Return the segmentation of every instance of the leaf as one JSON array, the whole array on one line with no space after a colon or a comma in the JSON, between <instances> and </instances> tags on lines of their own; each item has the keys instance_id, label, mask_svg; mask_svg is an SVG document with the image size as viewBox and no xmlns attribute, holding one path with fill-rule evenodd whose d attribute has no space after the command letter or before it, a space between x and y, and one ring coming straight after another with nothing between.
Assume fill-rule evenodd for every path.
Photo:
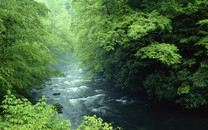
<instances>
[{"instance_id":1,"label":"leaf","mask_svg":"<svg viewBox=\"0 0 208 130\"><path fill-rule=\"evenodd\" d=\"M190 90L190 87L188 82L183 82L181 86L177 89L177 94L179 95L184 94L188 94Z\"/></svg>"},{"instance_id":2,"label":"leaf","mask_svg":"<svg viewBox=\"0 0 208 130\"><path fill-rule=\"evenodd\" d=\"M143 59L147 58L151 59L155 59L160 61L161 62L165 64L170 65L178 63L180 63L180 58L182 57L178 54L177 53L178 50L176 46L174 45L168 44L162 43L164 44L152 44L146 47L144 47L138 50L136 54L134 55L137 56L138 56L142 58Z\"/></svg>"}]
</instances>

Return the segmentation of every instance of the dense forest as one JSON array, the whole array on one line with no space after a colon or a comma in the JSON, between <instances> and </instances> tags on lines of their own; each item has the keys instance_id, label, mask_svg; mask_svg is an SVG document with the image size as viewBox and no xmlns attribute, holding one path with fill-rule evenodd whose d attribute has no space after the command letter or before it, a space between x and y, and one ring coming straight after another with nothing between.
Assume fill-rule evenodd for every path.
<instances>
[{"instance_id":1,"label":"dense forest","mask_svg":"<svg viewBox=\"0 0 208 130\"><path fill-rule=\"evenodd\" d=\"M27 99L22 96L26 93L30 93L30 90L35 87L39 88L43 87L45 81L49 81L51 76L65 76L51 66L56 61L63 62L64 58L61 55L70 55L72 47L69 43L69 35L68 37L69 30L65 26L70 23L69 21L69 14L66 9L57 9L63 7L62 2L54 0L40 1L46 4L40 3L33 0L1 0L0 3L0 58L1 60L0 65L0 86L1 104L0 129L20 129L24 130L35 129L70 129L71 124L69 120L64 120L57 112L55 106L47 104L43 101L47 98L43 97L38 103L34 105ZM104 123L102 119L95 116L90 117L86 116L84 121L78 126L77 130L86 129L97 129L101 128L106 129L112 129L112 124Z\"/></svg>"},{"instance_id":2,"label":"dense forest","mask_svg":"<svg viewBox=\"0 0 208 130\"><path fill-rule=\"evenodd\" d=\"M203 0L105 0L0 0L0 98L1 104L0 129L68 129L71 125L70 120L64 120L57 112L55 107L44 102L45 96L36 104L32 104L28 99L23 96L26 93L30 94L31 88L43 88L45 82L50 80L50 76L64 76L60 71L54 68L54 64L66 62L68 57L73 56L75 61L79 63L80 67L89 69L87 76L91 78L97 75L103 75L106 79L125 91L131 91L144 94L151 100L159 101L172 102L178 104L185 109L191 110L208 107L208 18L208 1ZM95 116L85 116L83 122L77 129L113 129L112 125Z\"/></svg>"},{"instance_id":3,"label":"dense forest","mask_svg":"<svg viewBox=\"0 0 208 130\"><path fill-rule=\"evenodd\" d=\"M111 80L118 86L125 89L147 93L149 97L154 100L167 101L173 101L188 109L191 109L208 106L208 96L207 92L208 76L208 38L207 36L208 22L207 18L208 14L208 2L203 0L173 0L169 1L159 0L145 0L141 1L137 0L99 0L101 1L92 0L86 1L74 0L71 2L74 13L71 26L75 36L73 41L75 54L81 62L81 67L86 67L91 69L90 73L95 74L100 73L104 74L107 79Z\"/></svg>"}]
</instances>

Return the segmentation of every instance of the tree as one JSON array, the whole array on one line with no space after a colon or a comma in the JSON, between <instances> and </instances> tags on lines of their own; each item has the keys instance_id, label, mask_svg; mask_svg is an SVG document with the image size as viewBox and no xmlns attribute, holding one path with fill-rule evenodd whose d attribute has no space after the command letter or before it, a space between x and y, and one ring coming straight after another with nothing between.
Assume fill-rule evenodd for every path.
<instances>
[{"instance_id":1,"label":"tree","mask_svg":"<svg viewBox=\"0 0 208 130\"><path fill-rule=\"evenodd\" d=\"M48 33L47 29L43 25L40 19L47 17L48 9L42 4L38 3L33 0L24 0L26 1L18 0L10 0L6 1L1 1L0 4L0 61L0 94L2 98L8 89L17 94L21 94L25 92L29 92L32 87L37 86L43 86L44 82L50 80L50 75L61 75L57 70L51 69L50 64L52 61L52 57L49 53L48 48L44 44L44 38Z\"/></svg>"},{"instance_id":2,"label":"tree","mask_svg":"<svg viewBox=\"0 0 208 130\"><path fill-rule=\"evenodd\" d=\"M208 105L207 98L207 85L208 81L207 68L207 18L208 14L207 5L208 3L202 0L189 1L185 0L181 1L175 0L170 1L160 0L141 1L135 0L130 1L126 0L119 0L115 1L105 0L98 1L94 0L87 1L79 0L72 0L71 5L73 13L72 28L74 35L74 39L73 43L76 55L81 63L81 67L86 67L91 69L90 73L96 74L103 73L107 79L112 80L118 86L136 91L146 92L151 99L174 101L188 109L197 108Z\"/></svg>"},{"instance_id":3,"label":"tree","mask_svg":"<svg viewBox=\"0 0 208 130\"><path fill-rule=\"evenodd\" d=\"M51 31L50 35L46 36L45 39L46 42L45 43L48 48L49 48L50 52L50 53L54 54L59 62L67 59L62 58L66 56L68 59L70 54L71 56L72 51L71 40L69 31L70 25L71 16L66 6L67 1L59 0L36 0L37 2L44 3L49 10L49 15L48 19L44 19L43 21L45 26Z\"/></svg>"}]
</instances>

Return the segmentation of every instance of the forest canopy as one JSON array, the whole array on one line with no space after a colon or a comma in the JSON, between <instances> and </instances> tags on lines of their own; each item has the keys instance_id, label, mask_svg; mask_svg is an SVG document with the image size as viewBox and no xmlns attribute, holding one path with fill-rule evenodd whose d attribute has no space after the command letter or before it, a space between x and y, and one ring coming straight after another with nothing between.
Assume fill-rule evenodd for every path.
<instances>
[{"instance_id":1,"label":"forest canopy","mask_svg":"<svg viewBox=\"0 0 208 130\"><path fill-rule=\"evenodd\" d=\"M162 0L101 0L71 0L71 6L73 11L71 29L74 36L73 42L75 55L81 62L80 66L90 68L90 73L93 75L100 73L104 74L106 78L114 82L118 86L130 90L144 92L148 94L149 98L161 101L173 101L186 108L190 109L208 106L208 85L208 27L208 2L203 0L181 0L183 1L175 0L168 1Z\"/></svg>"},{"instance_id":2,"label":"forest canopy","mask_svg":"<svg viewBox=\"0 0 208 130\"><path fill-rule=\"evenodd\" d=\"M44 82L50 80L49 75L61 75L58 71L50 68L50 64L52 61L52 55L49 54L49 49L44 43L44 36L48 35L48 31L41 21L43 19L47 17L48 10L44 4L37 3L32 0L24 0L26 1L18 0L11 0L5 1L5 0L0 2L0 61L0 94L2 99L8 89L17 94L22 94L25 92L30 92L31 88L35 87L43 86Z\"/></svg>"},{"instance_id":3,"label":"forest canopy","mask_svg":"<svg viewBox=\"0 0 208 130\"><path fill-rule=\"evenodd\" d=\"M187 109L204 108L208 108L208 1L204 0L173 0L169 1L165 0L70 0L50 0L0 0L0 98L1 103L0 129L14 129L18 128L25 129L70 129L71 123L58 116L54 106L46 104L44 96L38 103L33 105L28 99L22 98L24 93L30 93L31 89L35 87L42 88L45 82L50 80L50 76L64 76L58 70L53 68L52 64L58 60L63 61L73 53L78 62L81 67L89 69L89 76L104 75L106 79L112 82L117 86L123 89L146 94L150 99L161 101L174 102ZM113 129L112 125L95 116L85 116L83 123L76 129Z\"/></svg>"},{"instance_id":4,"label":"forest canopy","mask_svg":"<svg viewBox=\"0 0 208 130\"><path fill-rule=\"evenodd\" d=\"M42 87L46 81L49 81L51 76L64 76L60 72L51 66L57 58L61 59L61 56L68 55L71 53L71 46L70 46L68 30L65 26L64 22L67 23L69 14L66 9L59 10L62 6L56 6L56 2L61 3L61 1L53 1L53 7L49 6L45 3L39 3L33 0L0 0L0 74L0 101L2 101L0 107L0 129L19 129L24 130L45 129L70 130L71 124L69 120L64 120L58 113L54 105L46 104L44 95L36 104L33 104L26 98L22 96L26 93L30 93L31 89L35 87ZM86 129L92 129L96 130L101 129L105 129L112 130L113 128L110 123L103 122L102 119L95 116L85 116L83 122L78 126L77 130ZM62 22L58 23L58 19L62 18ZM57 15L55 11L60 11ZM52 11L57 8L60 8L54 11ZM48 1L41 1L44 2L50 2Z\"/></svg>"}]
</instances>

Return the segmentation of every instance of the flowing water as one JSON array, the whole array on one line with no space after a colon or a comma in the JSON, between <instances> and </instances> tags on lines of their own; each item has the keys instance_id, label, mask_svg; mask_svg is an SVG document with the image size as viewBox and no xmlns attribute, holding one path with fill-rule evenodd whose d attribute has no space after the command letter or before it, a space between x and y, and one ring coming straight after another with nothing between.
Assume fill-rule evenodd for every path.
<instances>
[{"instance_id":1,"label":"flowing water","mask_svg":"<svg viewBox=\"0 0 208 130\"><path fill-rule=\"evenodd\" d=\"M82 121L84 115L92 115L96 114L97 116L101 117L106 121L110 122L114 122L115 125L120 126L127 130L208 130L208 116L204 114L191 114L185 113L173 108L167 106L148 103L137 98L131 95L115 89L111 84L107 83L101 78L96 78L92 80L87 80L81 76L86 73L81 69L67 65L60 68L60 70L67 76L63 77L52 77L51 82L47 82L44 88L39 90L33 90L33 96L38 100L44 94L47 98L47 103L51 104L55 104L57 103L61 104L63 113L62 114L64 119L70 119L72 124ZM77 127L73 124L73 128ZM55 92L58 95L54 95Z\"/></svg>"}]
</instances>

